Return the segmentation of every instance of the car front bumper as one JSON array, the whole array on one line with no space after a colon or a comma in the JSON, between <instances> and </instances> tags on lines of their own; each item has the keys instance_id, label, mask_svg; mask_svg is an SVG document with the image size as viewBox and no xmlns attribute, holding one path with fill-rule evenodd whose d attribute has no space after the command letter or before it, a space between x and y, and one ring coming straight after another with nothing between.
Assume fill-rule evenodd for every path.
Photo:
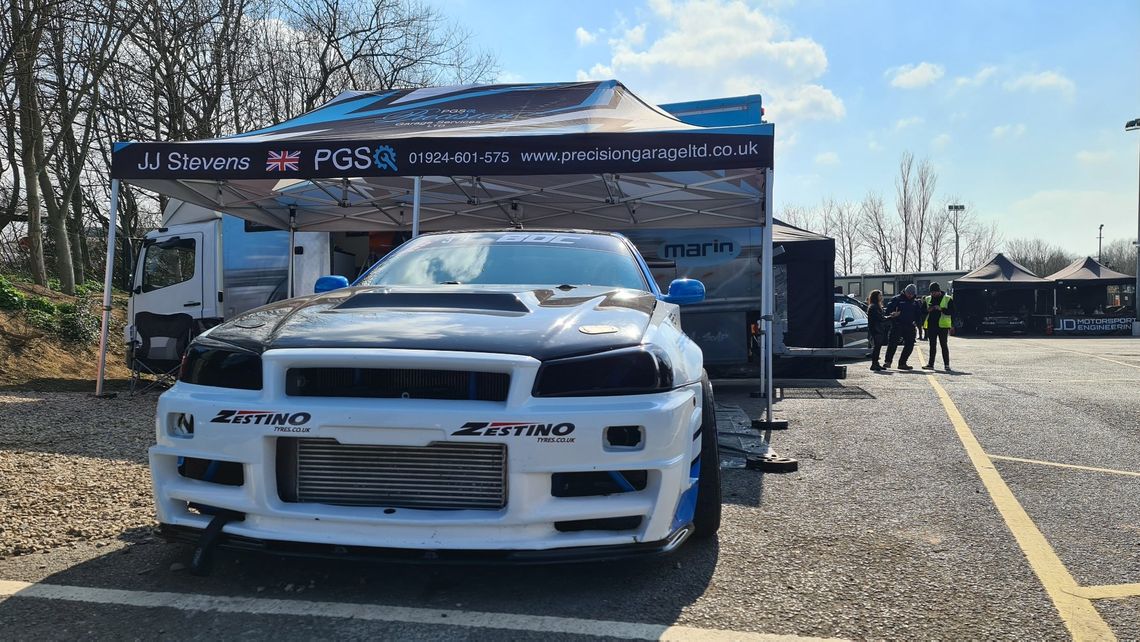
<instances>
[{"instance_id":1,"label":"car front bumper","mask_svg":"<svg viewBox=\"0 0 1140 642\"><path fill-rule=\"evenodd\" d=\"M149 450L158 519L168 533L195 533L205 528L216 511L230 511L243 517L224 526L222 544L284 552L290 548L316 555L342 556L341 550L369 551L368 557L388 557L393 548L423 551L412 558L493 551L563 551L565 558L597 557L574 552L617 546L599 557L624 556L624 552L670 550L687 537L695 503L700 448L701 394L699 383L656 394L589 398L533 398L530 393L539 362L522 356L399 350L273 350L264 354L265 388L259 391L223 389L179 383L160 398L156 422L157 444ZM278 485L280 439L332 439L341 444L417 447L445 443L505 444L505 505L497 509L434 510L377 505L355 506L286 501ZM283 391L284 369L300 364L497 370L513 374L506 402L290 397ZM646 471L644 489L588 496L555 497L551 489L555 473L595 473L599 471ZM452 434L472 422L507 422L519 424L573 424L573 432L555 440L516 435L476 436ZM187 458L231 464L241 470L241 485L228 485L186 476L178 465ZM303 426L219 423L213 419L240 410L272 413L279 416L309 415ZM613 447L604 440L608 426L639 426L643 437L639 447ZM591 524L637 517L637 525L616 530L558 527L567 524ZM177 426L192 417L192 437ZM515 557L537 559L544 555L521 553Z\"/></svg>"}]
</instances>

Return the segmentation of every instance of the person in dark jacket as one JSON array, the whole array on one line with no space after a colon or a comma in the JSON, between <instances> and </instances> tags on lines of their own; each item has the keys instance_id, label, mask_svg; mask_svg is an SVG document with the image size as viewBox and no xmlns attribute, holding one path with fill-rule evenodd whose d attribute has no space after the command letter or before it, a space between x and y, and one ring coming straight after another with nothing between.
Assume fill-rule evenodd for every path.
<instances>
[{"instance_id":1,"label":"person in dark jacket","mask_svg":"<svg viewBox=\"0 0 1140 642\"><path fill-rule=\"evenodd\" d=\"M898 366L900 370L914 370L912 366L908 365L907 361L913 351L915 343L917 326L921 319L921 308L916 296L918 290L914 284L909 284L905 288L903 293L895 296L888 302L885 310L886 316L891 322L890 331L888 337L884 368L889 370L900 339L904 343Z\"/></svg>"},{"instance_id":2,"label":"person in dark jacket","mask_svg":"<svg viewBox=\"0 0 1140 642\"><path fill-rule=\"evenodd\" d=\"M930 294L923 299L923 320L922 325L926 330L927 337L929 344L929 352L928 363L923 368L933 371L939 342L941 345L944 365L946 371L950 371L950 356L948 348L948 336L953 333L953 317L954 313L953 300L951 296L942 292L940 286L936 281L930 284Z\"/></svg>"},{"instance_id":3,"label":"person in dark jacket","mask_svg":"<svg viewBox=\"0 0 1140 642\"><path fill-rule=\"evenodd\" d=\"M867 301L868 328L869 340L872 352L872 363L869 370L880 371L884 369L880 363L880 355L887 338L889 323L885 316L882 305L882 295L880 290L872 290Z\"/></svg>"}]
</instances>

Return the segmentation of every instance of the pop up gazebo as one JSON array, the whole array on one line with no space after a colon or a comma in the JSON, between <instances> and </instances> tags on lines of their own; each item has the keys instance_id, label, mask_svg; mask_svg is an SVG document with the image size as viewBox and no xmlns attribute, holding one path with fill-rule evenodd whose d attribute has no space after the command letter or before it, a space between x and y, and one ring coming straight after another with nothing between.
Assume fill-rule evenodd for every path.
<instances>
[{"instance_id":1,"label":"pop up gazebo","mask_svg":"<svg viewBox=\"0 0 1140 642\"><path fill-rule=\"evenodd\" d=\"M1054 284L1053 297L1054 331L1060 333L1074 332L1087 333L1128 333L1131 329L1131 321L1136 315L1129 301L1129 287L1135 283L1135 277L1114 271L1090 257L1083 257L1048 277Z\"/></svg>"},{"instance_id":2,"label":"pop up gazebo","mask_svg":"<svg viewBox=\"0 0 1140 642\"><path fill-rule=\"evenodd\" d=\"M956 307L967 328L974 330L981 329L986 318L1016 319L1025 326L1014 327L1004 320L1005 329L1028 329L1030 316L1036 312L1038 307L1038 291L1051 289L1051 282L1036 275L1023 266L1001 253L997 253L986 263L962 277L953 281L953 291Z\"/></svg>"},{"instance_id":3,"label":"pop up gazebo","mask_svg":"<svg viewBox=\"0 0 1140 642\"><path fill-rule=\"evenodd\" d=\"M452 230L515 227L623 229L763 226L764 285L761 306L766 343L763 373L767 398L771 400L771 328L773 304L771 199L774 131L770 123L708 128L686 123L639 99L618 81L574 83L494 85L343 93L318 109L275 126L230 137L197 141L117 143L113 152L109 234L97 395L102 393L109 315L117 203L121 182L272 227L291 231Z\"/></svg>"}]
</instances>

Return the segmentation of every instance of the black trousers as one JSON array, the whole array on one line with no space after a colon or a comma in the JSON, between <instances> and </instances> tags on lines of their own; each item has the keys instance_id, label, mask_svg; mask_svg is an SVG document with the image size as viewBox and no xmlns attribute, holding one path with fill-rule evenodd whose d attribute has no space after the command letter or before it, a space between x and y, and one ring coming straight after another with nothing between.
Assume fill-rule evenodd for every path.
<instances>
[{"instance_id":1,"label":"black trousers","mask_svg":"<svg viewBox=\"0 0 1140 642\"><path fill-rule=\"evenodd\" d=\"M869 333L869 342L872 352L872 364L879 364L884 341L882 337L878 337L873 333Z\"/></svg>"},{"instance_id":2,"label":"black trousers","mask_svg":"<svg viewBox=\"0 0 1140 642\"><path fill-rule=\"evenodd\" d=\"M937 351L937 344L941 344L944 365L949 366L950 360L950 354L948 348L948 342L949 328L927 328L926 332L929 345L929 350L928 365L933 367Z\"/></svg>"},{"instance_id":3,"label":"black trousers","mask_svg":"<svg viewBox=\"0 0 1140 642\"><path fill-rule=\"evenodd\" d=\"M899 365L906 365L909 358L913 351L916 339L916 327L912 325L892 324L887 341L887 348L885 360L886 365L892 363L896 350L899 338L901 337L904 343L902 352L900 356Z\"/></svg>"}]
</instances>

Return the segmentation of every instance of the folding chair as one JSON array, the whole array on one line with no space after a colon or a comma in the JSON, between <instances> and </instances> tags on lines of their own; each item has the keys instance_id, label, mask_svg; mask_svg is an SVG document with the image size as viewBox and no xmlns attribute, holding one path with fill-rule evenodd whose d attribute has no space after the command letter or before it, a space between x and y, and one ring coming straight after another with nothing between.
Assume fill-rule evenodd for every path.
<instances>
[{"instance_id":1,"label":"folding chair","mask_svg":"<svg viewBox=\"0 0 1140 642\"><path fill-rule=\"evenodd\" d=\"M140 312L135 315L135 338L131 346L130 366L132 373L130 392L134 394L143 374L153 375L156 379L138 391L143 392L158 386L170 387L176 381L182 357L193 336L195 323L193 317L184 313L165 315L146 312Z\"/></svg>"}]
</instances>

